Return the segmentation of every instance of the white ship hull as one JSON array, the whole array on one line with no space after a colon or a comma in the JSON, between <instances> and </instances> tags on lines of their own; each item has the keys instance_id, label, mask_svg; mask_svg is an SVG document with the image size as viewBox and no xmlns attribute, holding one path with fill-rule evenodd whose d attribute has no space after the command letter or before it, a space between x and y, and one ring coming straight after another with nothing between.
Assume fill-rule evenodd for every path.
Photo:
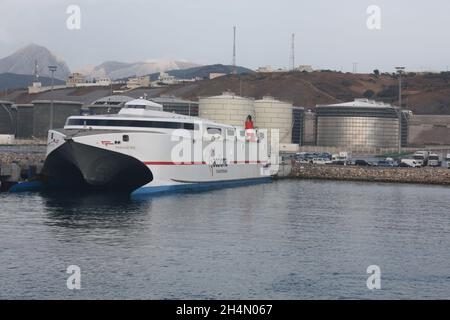
<instances>
[{"instance_id":1,"label":"white ship hull","mask_svg":"<svg viewBox=\"0 0 450 320\"><path fill-rule=\"evenodd\" d=\"M267 182L270 178L267 168L267 159L257 160L206 161L202 158L198 161L172 162L172 151L178 142L171 141L171 134L159 134L144 132L79 131L69 130L51 130L49 134L48 153L45 168L46 175L65 187L101 188L128 191L139 194L186 190L202 189L262 182ZM129 141L123 142L123 135L128 136Z\"/></svg>"},{"instance_id":2,"label":"white ship hull","mask_svg":"<svg viewBox=\"0 0 450 320\"><path fill-rule=\"evenodd\" d=\"M246 131L240 128L212 122L208 120L158 111L161 106L142 99L131 101L117 115L89 116L73 116L68 119L64 129L50 130L48 136L47 157L43 171L48 184L62 188L80 188L86 190L107 190L131 192L137 194L208 188L261 182L270 180L270 173L268 169L268 148L263 131Z\"/></svg>"}]
</instances>

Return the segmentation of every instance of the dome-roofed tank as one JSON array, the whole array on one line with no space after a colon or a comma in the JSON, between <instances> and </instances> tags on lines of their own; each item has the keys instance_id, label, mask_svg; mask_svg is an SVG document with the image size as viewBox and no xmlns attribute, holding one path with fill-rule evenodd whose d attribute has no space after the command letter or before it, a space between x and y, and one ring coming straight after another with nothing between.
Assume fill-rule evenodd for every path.
<instances>
[{"instance_id":1,"label":"dome-roofed tank","mask_svg":"<svg viewBox=\"0 0 450 320\"><path fill-rule=\"evenodd\" d=\"M279 129L279 133L280 143L291 144L292 140L293 112L293 105L290 103L280 101L270 96L264 96L262 99L254 101L254 106L256 115L255 122L255 127L268 130L268 136L271 137L270 132L271 129Z\"/></svg>"},{"instance_id":2,"label":"dome-roofed tank","mask_svg":"<svg viewBox=\"0 0 450 320\"><path fill-rule=\"evenodd\" d=\"M203 97L199 99L199 117L211 120L216 122L230 125L243 127L246 119L248 115L255 117L255 112L253 103L253 99L238 96L231 92L226 92L221 95L209 97Z\"/></svg>"},{"instance_id":3,"label":"dome-roofed tank","mask_svg":"<svg viewBox=\"0 0 450 320\"><path fill-rule=\"evenodd\" d=\"M317 120L317 146L343 147L376 148L397 148L399 143L399 129L398 108L384 103L366 99L355 99L354 101L336 104L324 105L318 105L316 108ZM406 144L407 140L407 112L403 112L402 117L402 144Z\"/></svg>"}]
</instances>

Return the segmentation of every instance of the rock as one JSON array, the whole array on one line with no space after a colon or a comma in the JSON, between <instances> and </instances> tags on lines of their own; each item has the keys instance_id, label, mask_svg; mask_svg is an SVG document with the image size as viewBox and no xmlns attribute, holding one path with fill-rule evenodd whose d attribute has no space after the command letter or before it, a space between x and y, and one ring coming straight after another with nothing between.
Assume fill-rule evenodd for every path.
<instances>
[{"instance_id":1,"label":"rock","mask_svg":"<svg viewBox=\"0 0 450 320\"><path fill-rule=\"evenodd\" d=\"M438 184L446 185L450 185L450 170L445 168L432 168L428 167L420 168L393 168L371 167L345 166L298 164L294 164L291 173L291 177L306 179L350 180L357 181L391 182L402 183Z\"/></svg>"}]
</instances>

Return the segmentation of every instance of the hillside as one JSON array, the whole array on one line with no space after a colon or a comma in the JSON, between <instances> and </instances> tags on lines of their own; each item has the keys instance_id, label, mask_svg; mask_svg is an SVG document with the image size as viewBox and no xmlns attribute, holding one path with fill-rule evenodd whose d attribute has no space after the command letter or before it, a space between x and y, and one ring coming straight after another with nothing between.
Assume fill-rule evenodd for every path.
<instances>
[{"instance_id":1,"label":"hillside","mask_svg":"<svg viewBox=\"0 0 450 320\"><path fill-rule=\"evenodd\" d=\"M34 80L34 76L30 75L17 74L9 73L2 73L0 76L0 91L11 90L21 88L25 88L31 85ZM47 86L51 84L51 78L47 77L39 77L39 81L41 82L43 86ZM54 79L54 84L57 85L65 84L66 82L58 79Z\"/></svg>"},{"instance_id":2,"label":"hillside","mask_svg":"<svg viewBox=\"0 0 450 320\"><path fill-rule=\"evenodd\" d=\"M166 72L170 75L180 79L205 78L209 78L210 73L218 73L231 74L233 71L233 66L229 65L217 64L209 65L177 70L170 70ZM250 74L255 72L250 69L239 66L236 66L236 74ZM152 80L156 80L160 73L154 73L150 75Z\"/></svg>"},{"instance_id":3,"label":"hillside","mask_svg":"<svg viewBox=\"0 0 450 320\"><path fill-rule=\"evenodd\" d=\"M272 73L263 74L259 73L236 75L230 75L210 80L199 81L187 88L175 87L168 88L163 94L173 94L189 99L196 99L200 96L220 95L223 91L230 90L238 94L259 99L265 95L272 95L281 100L292 101L295 105L313 109L318 104L324 104L348 101L358 98L368 98L398 105L398 80L396 75L383 74L378 77L372 74L356 74L324 71L308 73L304 72ZM418 114L450 114L450 73L443 73L439 74L427 74L421 75L409 74L403 77L403 107L409 109Z\"/></svg>"},{"instance_id":4,"label":"hillside","mask_svg":"<svg viewBox=\"0 0 450 320\"><path fill-rule=\"evenodd\" d=\"M365 97L389 103L397 104L398 98L398 79L394 76L387 74L376 76L372 74L357 74L334 72L317 72L308 73L297 72L279 73L253 73L237 75L229 75L210 80L206 80L158 88L142 88L122 93L132 97L170 95L192 100L198 100L198 97L205 96L219 95L223 92L229 90L241 95L258 99L266 95L271 95L281 100L292 101L294 105L312 109L318 104L336 103ZM409 74L404 76L403 87L403 107L411 110L417 114L445 114L450 115L450 73L443 73L439 74ZM109 90L105 88L70 88L56 91L54 96L61 100L73 100L88 103L109 94ZM9 99L23 103L38 99L49 99L50 92L34 95L29 95L23 90L18 90L9 94ZM0 98L5 94L0 91Z\"/></svg>"}]
</instances>

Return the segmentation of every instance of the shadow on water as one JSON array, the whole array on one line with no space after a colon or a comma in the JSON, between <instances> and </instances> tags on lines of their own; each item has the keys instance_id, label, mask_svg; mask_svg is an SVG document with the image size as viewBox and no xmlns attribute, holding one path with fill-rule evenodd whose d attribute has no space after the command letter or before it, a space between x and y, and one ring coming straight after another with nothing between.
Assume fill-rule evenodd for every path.
<instances>
[{"instance_id":1,"label":"shadow on water","mask_svg":"<svg viewBox=\"0 0 450 320\"><path fill-rule=\"evenodd\" d=\"M144 219L150 211L151 205L151 201L133 201L128 194L116 193L81 193L62 191L45 191L47 192L40 192L45 210L48 215L48 223L62 227L75 228L110 228L131 227L135 224Z\"/></svg>"}]
</instances>

